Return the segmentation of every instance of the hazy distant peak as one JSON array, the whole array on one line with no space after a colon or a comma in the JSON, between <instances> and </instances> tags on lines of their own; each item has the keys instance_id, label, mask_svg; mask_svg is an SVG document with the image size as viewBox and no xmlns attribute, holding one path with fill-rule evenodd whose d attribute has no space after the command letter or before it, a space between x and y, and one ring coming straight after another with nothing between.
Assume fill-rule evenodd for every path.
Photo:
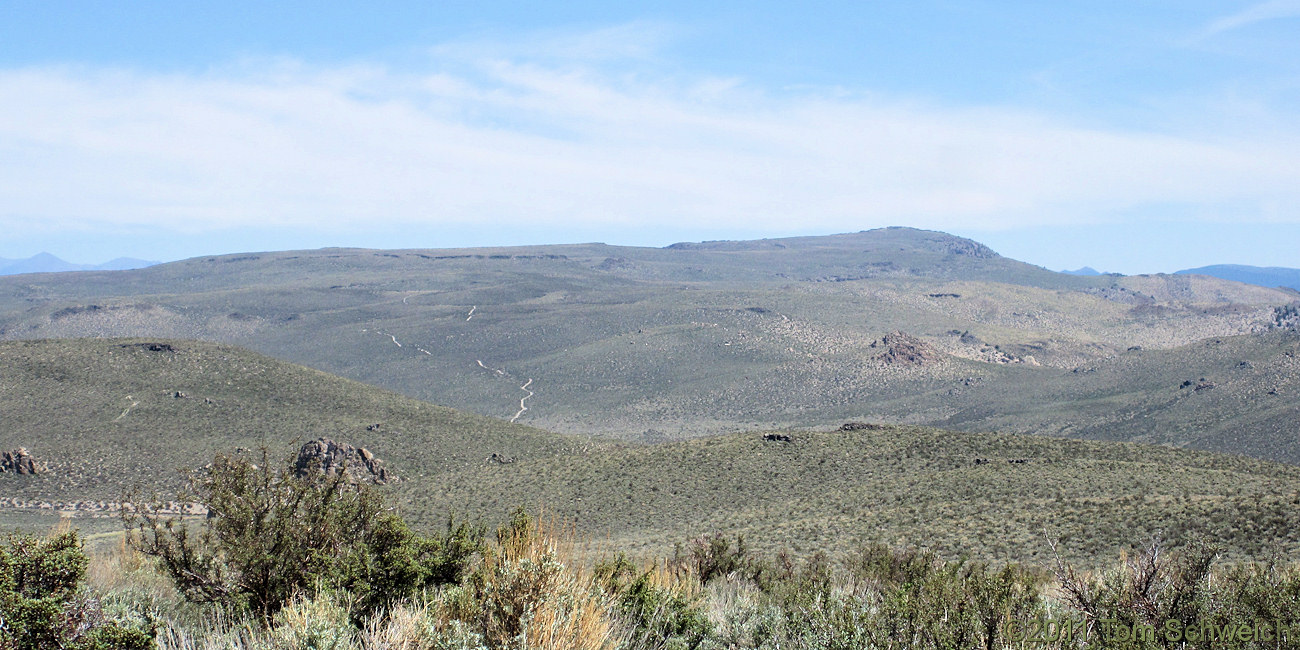
<instances>
[{"instance_id":1,"label":"hazy distant peak","mask_svg":"<svg viewBox=\"0 0 1300 650\"><path fill-rule=\"evenodd\" d=\"M1089 266L1084 266L1075 270L1064 270L1060 272L1071 275L1086 276L1093 276L1102 275L1102 273Z\"/></svg>"},{"instance_id":2,"label":"hazy distant peak","mask_svg":"<svg viewBox=\"0 0 1300 650\"><path fill-rule=\"evenodd\" d=\"M41 252L29 258L12 261L3 268L0 268L0 274L6 275L27 273L56 272L78 270L82 267L65 261L47 252Z\"/></svg>"},{"instance_id":3,"label":"hazy distant peak","mask_svg":"<svg viewBox=\"0 0 1300 650\"><path fill-rule=\"evenodd\" d=\"M54 255L47 252L41 252L29 258L17 260L10 260L0 259L0 275L11 275L31 273L41 273L94 270L125 270L141 268L157 264L157 262L121 257L102 264L94 265L74 264L61 259Z\"/></svg>"}]
</instances>

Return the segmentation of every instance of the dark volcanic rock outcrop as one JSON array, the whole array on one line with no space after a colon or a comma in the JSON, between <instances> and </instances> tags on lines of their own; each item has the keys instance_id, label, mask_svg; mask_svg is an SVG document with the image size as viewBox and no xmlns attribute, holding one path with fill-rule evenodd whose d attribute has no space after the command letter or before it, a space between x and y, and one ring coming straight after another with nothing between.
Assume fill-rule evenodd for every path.
<instances>
[{"instance_id":1,"label":"dark volcanic rock outcrop","mask_svg":"<svg viewBox=\"0 0 1300 650\"><path fill-rule=\"evenodd\" d=\"M881 350L875 357L888 365L906 365L919 366L940 362L944 355L928 343L916 337L901 331L895 331L870 344L870 347Z\"/></svg>"},{"instance_id":2,"label":"dark volcanic rock outcrop","mask_svg":"<svg viewBox=\"0 0 1300 650\"><path fill-rule=\"evenodd\" d=\"M886 428L884 425L873 423L867 423L854 421L842 424L838 429L838 431L845 432L863 430L882 430Z\"/></svg>"},{"instance_id":3,"label":"dark volcanic rock outcrop","mask_svg":"<svg viewBox=\"0 0 1300 650\"><path fill-rule=\"evenodd\" d=\"M338 443L327 438L319 438L304 445L299 452L295 465L295 473L302 477L315 469L331 477L344 472L351 481L383 484L393 479L381 461L374 456L369 450L342 443Z\"/></svg>"},{"instance_id":4,"label":"dark volcanic rock outcrop","mask_svg":"<svg viewBox=\"0 0 1300 650\"><path fill-rule=\"evenodd\" d=\"M14 450L0 453L0 472L11 472L22 475L32 475L45 472L48 468L42 463L37 463L27 449L21 447Z\"/></svg>"}]
</instances>

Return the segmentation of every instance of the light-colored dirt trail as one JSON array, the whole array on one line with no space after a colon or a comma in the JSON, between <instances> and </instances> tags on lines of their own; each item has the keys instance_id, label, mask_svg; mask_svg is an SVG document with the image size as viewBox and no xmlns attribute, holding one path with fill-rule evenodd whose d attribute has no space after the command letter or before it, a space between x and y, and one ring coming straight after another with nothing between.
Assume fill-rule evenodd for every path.
<instances>
[{"instance_id":1,"label":"light-colored dirt trail","mask_svg":"<svg viewBox=\"0 0 1300 650\"><path fill-rule=\"evenodd\" d=\"M404 347L403 344L399 342L395 335L385 332L381 330L374 330L374 333L385 336L389 336L392 341L396 346L400 348ZM363 332L369 332L370 330L364 328L359 331Z\"/></svg>"},{"instance_id":2,"label":"light-colored dirt trail","mask_svg":"<svg viewBox=\"0 0 1300 650\"><path fill-rule=\"evenodd\" d=\"M491 368L483 364L481 360L476 359L476 363L482 368L494 371L498 375L503 376L507 375L503 370Z\"/></svg>"},{"instance_id":3,"label":"light-colored dirt trail","mask_svg":"<svg viewBox=\"0 0 1300 650\"><path fill-rule=\"evenodd\" d=\"M138 406L139 402L132 397L133 396L128 395L125 399L130 400L131 404L122 411L122 413L113 420L115 422L120 421L125 418L134 407Z\"/></svg>"},{"instance_id":4,"label":"light-colored dirt trail","mask_svg":"<svg viewBox=\"0 0 1300 650\"><path fill-rule=\"evenodd\" d=\"M515 422L528 408L525 404L525 401L533 396L534 392L530 391L528 388L531 384L533 380L530 378L519 388L522 390L528 393L528 394L520 399L520 409L510 420L511 423Z\"/></svg>"}]
</instances>

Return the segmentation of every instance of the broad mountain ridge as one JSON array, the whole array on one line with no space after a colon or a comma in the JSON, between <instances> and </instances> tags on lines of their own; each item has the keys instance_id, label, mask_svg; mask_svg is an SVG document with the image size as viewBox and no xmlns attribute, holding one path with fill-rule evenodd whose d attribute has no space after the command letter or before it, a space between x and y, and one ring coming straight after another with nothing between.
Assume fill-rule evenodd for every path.
<instances>
[{"instance_id":1,"label":"broad mountain ridge","mask_svg":"<svg viewBox=\"0 0 1300 650\"><path fill-rule=\"evenodd\" d=\"M890 228L831 236L689 243L654 249L595 244L459 249L285 251L202 257L132 271L0 277L0 339L147 337L208 340L236 345L438 404L564 433L637 441L661 441L765 429L826 427L850 420L1112 440L1142 440L1300 463L1292 424L1300 413L1300 379L1295 366L1296 293L1199 275L1074 276L1009 259L972 240L909 228Z\"/></svg>"},{"instance_id":2,"label":"broad mountain ridge","mask_svg":"<svg viewBox=\"0 0 1300 650\"><path fill-rule=\"evenodd\" d=\"M1284 287L1300 291L1300 269L1281 267L1262 267L1246 265L1222 264L1183 270L1174 273L1179 274L1196 274L1209 276L1267 287Z\"/></svg>"}]
</instances>

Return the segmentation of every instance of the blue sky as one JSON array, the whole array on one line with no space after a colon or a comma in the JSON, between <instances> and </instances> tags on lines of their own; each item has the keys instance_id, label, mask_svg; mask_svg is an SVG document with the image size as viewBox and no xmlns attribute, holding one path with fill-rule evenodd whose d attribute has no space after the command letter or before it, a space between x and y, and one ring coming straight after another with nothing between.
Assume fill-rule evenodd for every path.
<instances>
[{"instance_id":1,"label":"blue sky","mask_svg":"<svg viewBox=\"0 0 1300 650\"><path fill-rule=\"evenodd\" d=\"M981 240L1004 254L1055 269L1084 266L1129 273L1167 271L1213 263L1300 265L1300 0L1252 2L1143 1L1075 3L924 1L901 3L326 3L8 2L0 7L0 257L20 258L45 250L78 263L127 256L166 260L213 253L327 246L426 247L590 241L656 246L686 240L822 234L899 224L943 230Z\"/></svg>"}]
</instances>

